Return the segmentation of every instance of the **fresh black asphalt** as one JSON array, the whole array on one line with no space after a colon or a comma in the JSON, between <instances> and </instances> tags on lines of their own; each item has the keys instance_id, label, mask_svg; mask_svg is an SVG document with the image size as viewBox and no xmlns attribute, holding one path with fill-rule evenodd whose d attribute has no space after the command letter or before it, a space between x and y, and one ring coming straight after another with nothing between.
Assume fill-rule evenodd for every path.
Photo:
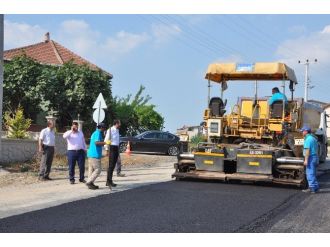
<instances>
[{"instance_id":1,"label":"fresh black asphalt","mask_svg":"<svg viewBox=\"0 0 330 247\"><path fill-rule=\"evenodd\" d=\"M110 194L68 203L58 206L10 217L0 220L0 232L231 232L240 231L258 219L263 217L273 210L279 207L286 201L300 193L298 189L253 185L233 184L187 181L171 181L142 187L117 193Z\"/></svg>"}]
</instances>

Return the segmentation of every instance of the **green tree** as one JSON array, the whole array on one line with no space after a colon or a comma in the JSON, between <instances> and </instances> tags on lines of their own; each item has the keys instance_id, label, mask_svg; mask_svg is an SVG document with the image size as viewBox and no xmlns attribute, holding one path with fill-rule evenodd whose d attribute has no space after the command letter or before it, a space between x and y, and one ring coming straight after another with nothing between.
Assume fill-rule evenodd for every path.
<instances>
[{"instance_id":1,"label":"green tree","mask_svg":"<svg viewBox=\"0 0 330 247\"><path fill-rule=\"evenodd\" d=\"M122 124L122 128L121 129L122 135L135 135L144 131L149 130L162 130L164 122L164 118L155 110L155 105L147 103L152 99L149 95L143 96L145 87L141 85L138 91L133 98L132 95L128 95L124 98L120 98L116 97L114 100L114 109L115 117L121 120Z\"/></svg>"},{"instance_id":2,"label":"green tree","mask_svg":"<svg viewBox=\"0 0 330 247\"><path fill-rule=\"evenodd\" d=\"M84 65L77 65L71 62L69 62L60 67L47 66L47 69L44 69L39 79L44 95L45 104L47 109L57 110L58 114L58 121L61 128L65 126L71 125L72 120L77 118L79 113L81 119L85 122L85 127L90 130L91 130L95 127L92 118L93 111L92 107L99 93L102 93L109 108L109 109L106 115L109 119L113 115L112 108L112 98L110 76L107 74L99 70L93 70Z\"/></svg>"},{"instance_id":3,"label":"green tree","mask_svg":"<svg viewBox=\"0 0 330 247\"><path fill-rule=\"evenodd\" d=\"M27 132L28 129L31 125L32 120L24 117L24 112L22 107L18 106L17 110L13 113L11 113L7 111L4 115L5 125L8 131L8 137L11 138L23 139L28 137Z\"/></svg>"},{"instance_id":4,"label":"green tree","mask_svg":"<svg viewBox=\"0 0 330 247\"><path fill-rule=\"evenodd\" d=\"M18 57L13 58L10 62L6 62L4 65L4 84L3 82L4 106L5 110L10 111L15 111L19 106L23 107L25 116L34 119L40 111L40 104L42 100L42 92L38 83L38 78L42 71L42 66L38 63L32 59L27 57L26 54Z\"/></svg>"}]
</instances>

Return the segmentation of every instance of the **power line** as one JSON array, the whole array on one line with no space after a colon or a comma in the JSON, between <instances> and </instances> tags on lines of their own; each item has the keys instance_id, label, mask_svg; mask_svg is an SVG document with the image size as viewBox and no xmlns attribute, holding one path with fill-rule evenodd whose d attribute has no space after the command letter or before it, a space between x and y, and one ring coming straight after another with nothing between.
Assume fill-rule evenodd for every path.
<instances>
[{"instance_id":1,"label":"power line","mask_svg":"<svg viewBox=\"0 0 330 247\"><path fill-rule=\"evenodd\" d=\"M222 41L216 40L216 39L213 34L213 39L209 38L212 36L210 34L199 28L195 25L192 25L187 22L184 22L184 21L183 17L179 16L171 16L167 15L167 18L172 18L172 20L173 20L180 23L180 25L184 26L190 30L198 37L201 37L203 41L204 41L213 46L224 51L225 52L231 53L235 53L238 55L244 54L243 53L243 52L236 49L227 45Z\"/></svg>"},{"instance_id":2,"label":"power line","mask_svg":"<svg viewBox=\"0 0 330 247\"><path fill-rule=\"evenodd\" d=\"M175 40L176 39L182 44L186 47L188 47L192 49L195 52L199 54L202 54L207 57L210 58L210 55L208 53L209 51L204 50L199 48L199 47L194 46L194 44L185 41L185 40L178 36L175 36ZM151 21L147 18L141 15L137 15L141 18L140 19L147 23L151 25L156 23ZM168 26L168 24L164 24L163 22L158 22L160 21L156 20L157 23L160 23L164 25Z\"/></svg>"},{"instance_id":3,"label":"power line","mask_svg":"<svg viewBox=\"0 0 330 247\"><path fill-rule=\"evenodd\" d=\"M219 50L218 50L212 46L209 46L205 44L205 43L198 38L197 38L192 34L186 30L181 30L188 38L188 40L193 41L197 43L201 46L210 51L214 54L219 54L220 56ZM159 17L153 16L155 19L167 26L173 25L173 23L167 20L162 19Z\"/></svg>"},{"instance_id":4,"label":"power line","mask_svg":"<svg viewBox=\"0 0 330 247\"><path fill-rule=\"evenodd\" d=\"M278 46L281 41L278 39L276 39L277 35L271 36L266 32L265 32L257 26L245 18L243 21L243 18L240 16L236 17L241 20L240 21L246 25L246 24L250 27L252 26L251 30L255 32L256 36L261 37L265 40L266 40L267 43L272 44L272 46ZM298 58L304 55L302 52L303 51L294 51L284 46L283 49L284 47L285 52L286 52L292 56ZM326 65L322 63L319 63L319 67L323 72L330 73L330 71L328 67L325 67ZM274 42L275 39L278 43ZM233 15L231 18L235 18ZM259 34L264 34L262 35Z\"/></svg>"}]
</instances>

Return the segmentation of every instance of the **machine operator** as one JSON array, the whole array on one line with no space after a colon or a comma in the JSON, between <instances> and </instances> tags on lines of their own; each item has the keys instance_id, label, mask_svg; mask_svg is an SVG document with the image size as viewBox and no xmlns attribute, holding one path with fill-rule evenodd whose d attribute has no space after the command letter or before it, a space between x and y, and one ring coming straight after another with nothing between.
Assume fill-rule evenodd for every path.
<instances>
[{"instance_id":1,"label":"machine operator","mask_svg":"<svg viewBox=\"0 0 330 247\"><path fill-rule=\"evenodd\" d=\"M287 103L288 105L288 101L286 96L284 95L286 94L281 93L277 87L274 87L272 90L272 96L269 100L269 105L271 106L274 102L279 101L280 101L284 100L286 105Z\"/></svg>"}]
</instances>

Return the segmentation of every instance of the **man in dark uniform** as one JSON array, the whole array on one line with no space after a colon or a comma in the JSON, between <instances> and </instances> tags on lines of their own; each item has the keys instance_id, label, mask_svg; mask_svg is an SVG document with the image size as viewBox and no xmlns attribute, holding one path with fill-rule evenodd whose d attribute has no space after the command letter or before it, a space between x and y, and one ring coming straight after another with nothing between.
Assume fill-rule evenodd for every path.
<instances>
[{"instance_id":1,"label":"man in dark uniform","mask_svg":"<svg viewBox=\"0 0 330 247\"><path fill-rule=\"evenodd\" d=\"M107 130L106 136L104 141L109 145L110 143L110 149L108 153L109 157L109 165L107 175L107 179L106 186L109 186L109 188L116 187L116 185L113 181L113 172L115 168L119 155L119 137L120 139L119 130L121 124L120 120L114 120L113 125L111 128Z\"/></svg>"}]
</instances>

